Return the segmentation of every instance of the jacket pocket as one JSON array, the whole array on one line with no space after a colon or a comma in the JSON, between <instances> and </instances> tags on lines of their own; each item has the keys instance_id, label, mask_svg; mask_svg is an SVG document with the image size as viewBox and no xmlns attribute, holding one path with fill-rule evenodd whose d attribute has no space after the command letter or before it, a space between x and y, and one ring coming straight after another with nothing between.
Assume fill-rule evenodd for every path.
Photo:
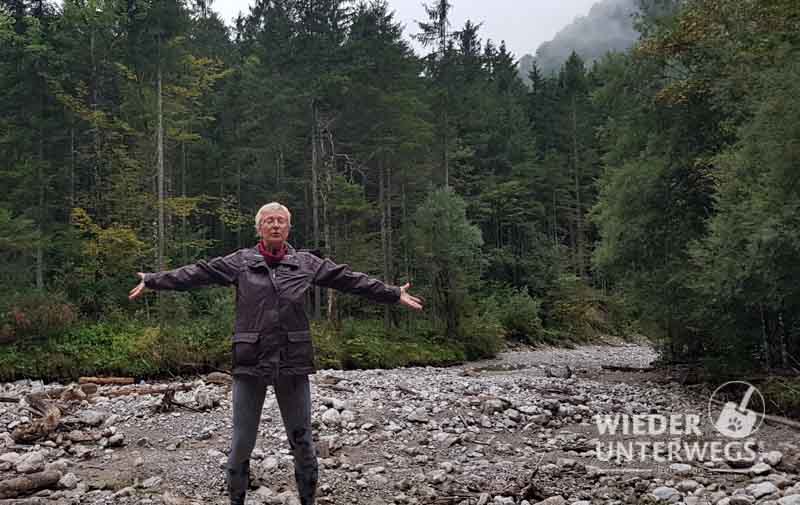
<instances>
[{"instance_id":1,"label":"jacket pocket","mask_svg":"<svg viewBox=\"0 0 800 505\"><path fill-rule=\"evenodd\" d=\"M309 330L300 330L298 331L289 331L287 337L289 342L312 342L311 334Z\"/></svg>"},{"instance_id":2,"label":"jacket pocket","mask_svg":"<svg viewBox=\"0 0 800 505\"><path fill-rule=\"evenodd\" d=\"M312 365L314 357L312 339L309 329L299 331L290 331L287 336L288 344L287 364L293 367L307 367Z\"/></svg>"},{"instance_id":3,"label":"jacket pocket","mask_svg":"<svg viewBox=\"0 0 800 505\"><path fill-rule=\"evenodd\" d=\"M259 332L237 332L232 336L233 350L233 366L253 366L259 363Z\"/></svg>"}]
</instances>

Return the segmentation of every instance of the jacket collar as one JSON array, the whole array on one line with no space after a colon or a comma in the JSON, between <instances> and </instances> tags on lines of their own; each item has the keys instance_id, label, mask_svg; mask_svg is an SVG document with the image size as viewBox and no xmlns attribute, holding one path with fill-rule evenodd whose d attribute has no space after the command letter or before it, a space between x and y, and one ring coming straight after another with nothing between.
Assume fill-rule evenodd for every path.
<instances>
[{"instance_id":1,"label":"jacket collar","mask_svg":"<svg viewBox=\"0 0 800 505\"><path fill-rule=\"evenodd\" d=\"M248 266L252 268L269 268L263 256L256 245L245 250L245 260ZM286 265L295 268L299 268L299 261L297 258L297 251L292 245L287 242L287 251L284 257L280 260L279 264Z\"/></svg>"}]
</instances>

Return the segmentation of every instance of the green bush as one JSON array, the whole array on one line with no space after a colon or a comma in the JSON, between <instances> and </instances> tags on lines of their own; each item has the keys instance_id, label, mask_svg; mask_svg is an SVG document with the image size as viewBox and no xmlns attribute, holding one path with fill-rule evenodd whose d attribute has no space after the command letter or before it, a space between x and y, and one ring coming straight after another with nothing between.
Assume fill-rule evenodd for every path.
<instances>
[{"instance_id":1,"label":"green bush","mask_svg":"<svg viewBox=\"0 0 800 505\"><path fill-rule=\"evenodd\" d=\"M564 344L585 343L613 333L613 328L609 321L608 313L601 293L589 286L583 281L573 276L564 276L560 279L559 287L549 295L550 303L545 314L545 321L544 342L556 344Z\"/></svg>"},{"instance_id":2,"label":"green bush","mask_svg":"<svg viewBox=\"0 0 800 505\"><path fill-rule=\"evenodd\" d=\"M195 371L227 367L229 360L229 330L221 334L215 319L207 318L180 325L165 326L161 328L134 321L96 322L75 328L65 334L36 343L18 342L8 345L0 345L0 380L13 380L25 377L34 377L44 379L74 379L82 375L122 375L143 378L187 371Z\"/></svg>"},{"instance_id":3,"label":"green bush","mask_svg":"<svg viewBox=\"0 0 800 505\"><path fill-rule=\"evenodd\" d=\"M475 310L471 311L472 315L465 318L462 324L462 331L461 342L467 360L474 360L494 357L503 348L506 331L500 319L501 311L497 299L491 296L484 299Z\"/></svg>"},{"instance_id":4,"label":"green bush","mask_svg":"<svg viewBox=\"0 0 800 505\"><path fill-rule=\"evenodd\" d=\"M543 337L542 323L539 315L541 302L533 298L523 289L512 289L502 295L494 295L500 299L498 305L500 322L504 327L506 336L523 342L532 343L540 342Z\"/></svg>"},{"instance_id":5,"label":"green bush","mask_svg":"<svg viewBox=\"0 0 800 505\"><path fill-rule=\"evenodd\" d=\"M460 344L443 342L427 337L428 327L424 324L412 324L386 330L382 319L372 319L366 320L344 319L337 328L327 323L315 323L312 328L318 368L362 369L369 368L393 368L407 366L439 366L462 362L466 357Z\"/></svg>"},{"instance_id":6,"label":"green bush","mask_svg":"<svg viewBox=\"0 0 800 505\"><path fill-rule=\"evenodd\" d=\"M29 291L31 292L18 293L3 299L0 309L0 343L33 340L44 340L52 336L66 332L76 323L78 316L76 308L69 302L63 294L56 292L49 292Z\"/></svg>"}]
</instances>

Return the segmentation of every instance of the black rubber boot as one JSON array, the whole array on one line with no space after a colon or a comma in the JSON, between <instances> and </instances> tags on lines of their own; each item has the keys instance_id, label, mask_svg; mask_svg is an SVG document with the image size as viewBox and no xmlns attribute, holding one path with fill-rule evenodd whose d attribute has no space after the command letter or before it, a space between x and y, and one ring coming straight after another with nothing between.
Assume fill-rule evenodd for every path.
<instances>
[{"instance_id":1,"label":"black rubber boot","mask_svg":"<svg viewBox=\"0 0 800 505\"><path fill-rule=\"evenodd\" d=\"M298 493L301 505L314 505L316 495L318 480L318 469L315 467L309 468L304 471L299 471L295 468L295 475Z\"/></svg>"},{"instance_id":2,"label":"black rubber boot","mask_svg":"<svg viewBox=\"0 0 800 505\"><path fill-rule=\"evenodd\" d=\"M249 459L242 464L227 468L227 488L231 505L245 505L246 495L249 484Z\"/></svg>"}]
</instances>

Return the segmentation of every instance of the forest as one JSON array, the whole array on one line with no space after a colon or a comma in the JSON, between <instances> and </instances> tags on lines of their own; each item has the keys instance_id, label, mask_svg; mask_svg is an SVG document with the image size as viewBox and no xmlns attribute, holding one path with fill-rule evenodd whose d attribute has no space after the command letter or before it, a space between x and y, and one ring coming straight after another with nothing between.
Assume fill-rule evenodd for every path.
<instances>
[{"instance_id":1,"label":"forest","mask_svg":"<svg viewBox=\"0 0 800 505\"><path fill-rule=\"evenodd\" d=\"M612 53L588 65L575 52L552 75L533 65L528 86L518 75L516 58L501 41L483 40L479 19L451 26L452 0L433 0L419 26L400 27L386 1L260 0L229 28L204 0L0 0L0 355L0 380L102 373L157 375L227 367L234 295L224 288L154 295L134 304L126 299L138 272L160 271L256 244L252 217L262 204L279 200L293 211L290 241L397 285L407 281L427 300L421 316L318 290L309 299L320 366L349 368L452 363L492 355L508 341L563 345L614 337L653 339L667 362L696 361L711 370L799 370L800 355L800 4L794 0L643 0L632 22L642 37L629 51ZM426 50L416 55L406 33Z\"/></svg>"}]
</instances>

